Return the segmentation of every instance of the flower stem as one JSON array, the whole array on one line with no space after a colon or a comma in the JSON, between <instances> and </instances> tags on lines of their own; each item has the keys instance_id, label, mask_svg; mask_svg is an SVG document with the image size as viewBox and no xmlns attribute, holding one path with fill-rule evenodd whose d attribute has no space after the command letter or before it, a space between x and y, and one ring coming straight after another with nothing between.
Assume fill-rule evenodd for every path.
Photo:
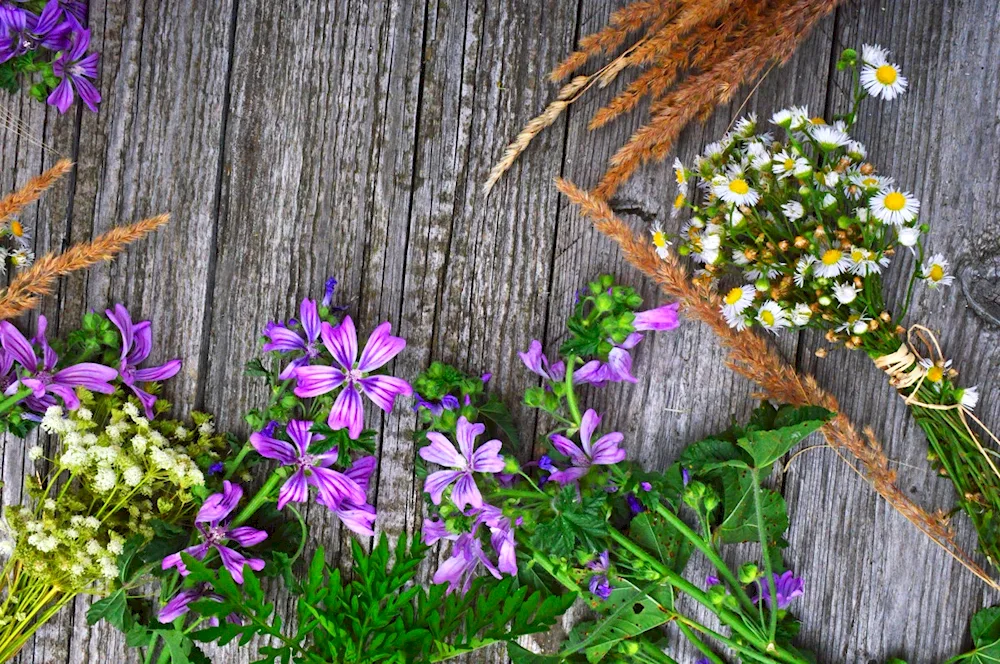
<instances>
[{"instance_id":1,"label":"flower stem","mask_svg":"<svg viewBox=\"0 0 1000 664\"><path fill-rule=\"evenodd\" d=\"M286 467L278 467L271 475L266 482L248 504L240 511L235 519L231 523L231 527L236 527L244 523L260 509L264 505L272 499L272 494L280 482L285 478L286 472Z\"/></svg>"},{"instance_id":2,"label":"flower stem","mask_svg":"<svg viewBox=\"0 0 1000 664\"><path fill-rule=\"evenodd\" d=\"M23 388L0 402L0 415L10 410L21 401L32 394L32 389L25 387L21 387Z\"/></svg>"},{"instance_id":3,"label":"flower stem","mask_svg":"<svg viewBox=\"0 0 1000 664\"><path fill-rule=\"evenodd\" d=\"M766 534L764 529L762 504L759 472L757 468L751 469L753 494L756 516L758 535L761 546L763 562L768 583L771 601L769 611L770 618L769 629L769 638L772 643L775 639L777 624L777 593L770 558ZM759 602L763 603L762 597Z\"/></svg>"},{"instance_id":4,"label":"flower stem","mask_svg":"<svg viewBox=\"0 0 1000 664\"><path fill-rule=\"evenodd\" d=\"M566 361L566 372L565 381L567 405L570 411L574 423L578 428L583 420L577 403L573 384L574 366L577 358L571 355Z\"/></svg>"}]
</instances>

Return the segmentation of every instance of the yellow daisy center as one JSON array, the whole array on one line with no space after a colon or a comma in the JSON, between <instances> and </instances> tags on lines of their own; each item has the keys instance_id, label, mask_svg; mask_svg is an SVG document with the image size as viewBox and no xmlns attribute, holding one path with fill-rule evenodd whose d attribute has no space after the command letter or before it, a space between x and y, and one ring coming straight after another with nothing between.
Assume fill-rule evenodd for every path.
<instances>
[{"instance_id":1,"label":"yellow daisy center","mask_svg":"<svg viewBox=\"0 0 1000 664\"><path fill-rule=\"evenodd\" d=\"M685 184L686 178L683 170L679 169L675 169L676 181L679 186L680 185Z\"/></svg>"},{"instance_id":2,"label":"yellow daisy center","mask_svg":"<svg viewBox=\"0 0 1000 664\"><path fill-rule=\"evenodd\" d=\"M660 231L656 231L653 235L653 243L656 247L661 248L666 247L666 241L664 233Z\"/></svg>"},{"instance_id":3,"label":"yellow daisy center","mask_svg":"<svg viewBox=\"0 0 1000 664\"><path fill-rule=\"evenodd\" d=\"M935 383L939 382L943 379L944 371L941 367L935 365L928 369L927 374L927 379Z\"/></svg>"},{"instance_id":4,"label":"yellow daisy center","mask_svg":"<svg viewBox=\"0 0 1000 664\"><path fill-rule=\"evenodd\" d=\"M859 263L865 259L865 253L860 249L854 249L851 254L851 258L854 262Z\"/></svg>"},{"instance_id":5,"label":"yellow daisy center","mask_svg":"<svg viewBox=\"0 0 1000 664\"><path fill-rule=\"evenodd\" d=\"M836 265L841 259L843 255L841 251L834 249L828 249L823 255L821 259L824 265L831 266Z\"/></svg>"},{"instance_id":6,"label":"yellow daisy center","mask_svg":"<svg viewBox=\"0 0 1000 664\"><path fill-rule=\"evenodd\" d=\"M769 310L765 310L760 313L760 317L763 323L767 326L773 326L775 322L775 317L773 313Z\"/></svg>"},{"instance_id":7,"label":"yellow daisy center","mask_svg":"<svg viewBox=\"0 0 1000 664\"><path fill-rule=\"evenodd\" d=\"M791 158L787 158L784 162L783 166L786 171L790 171L794 168L795 164L795 161Z\"/></svg>"},{"instance_id":8,"label":"yellow daisy center","mask_svg":"<svg viewBox=\"0 0 1000 664\"><path fill-rule=\"evenodd\" d=\"M747 194L749 190L749 186L745 180L741 178L733 179L729 184L729 190L734 193L739 195L743 195Z\"/></svg>"},{"instance_id":9,"label":"yellow daisy center","mask_svg":"<svg viewBox=\"0 0 1000 664\"><path fill-rule=\"evenodd\" d=\"M728 292L724 299L727 305L735 305L742 299L743 295L743 288L735 287Z\"/></svg>"},{"instance_id":10,"label":"yellow daisy center","mask_svg":"<svg viewBox=\"0 0 1000 664\"><path fill-rule=\"evenodd\" d=\"M674 208L680 209L685 203L686 199L684 194L680 192L675 199L674 204Z\"/></svg>"},{"instance_id":11,"label":"yellow daisy center","mask_svg":"<svg viewBox=\"0 0 1000 664\"><path fill-rule=\"evenodd\" d=\"M905 197L900 192L891 192L885 196L883 203L886 209L893 211L899 211L903 209L906 203Z\"/></svg>"},{"instance_id":12,"label":"yellow daisy center","mask_svg":"<svg viewBox=\"0 0 1000 664\"><path fill-rule=\"evenodd\" d=\"M878 179L873 177L866 177L860 182L866 187L870 187L874 186L878 183Z\"/></svg>"},{"instance_id":13,"label":"yellow daisy center","mask_svg":"<svg viewBox=\"0 0 1000 664\"><path fill-rule=\"evenodd\" d=\"M945 273L943 267L938 264L933 264L929 272L929 277L932 281L937 282L943 279Z\"/></svg>"},{"instance_id":14,"label":"yellow daisy center","mask_svg":"<svg viewBox=\"0 0 1000 664\"><path fill-rule=\"evenodd\" d=\"M18 220L13 220L10 224L10 229L13 236L18 237L22 237L24 232L22 224Z\"/></svg>"},{"instance_id":15,"label":"yellow daisy center","mask_svg":"<svg viewBox=\"0 0 1000 664\"><path fill-rule=\"evenodd\" d=\"M825 125L826 123L823 117L817 117L810 118L810 122L815 125Z\"/></svg>"},{"instance_id":16,"label":"yellow daisy center","mask_svg":"<svg viewBox=\"0 0 1000 664\"><path fill-rule=\"evenodd\" d=\"M890 65L882 65L876 69L875 75L877 80L882 84L888 86L896 82L898 75L894 67Z\"/></svg>"}]
</instances>

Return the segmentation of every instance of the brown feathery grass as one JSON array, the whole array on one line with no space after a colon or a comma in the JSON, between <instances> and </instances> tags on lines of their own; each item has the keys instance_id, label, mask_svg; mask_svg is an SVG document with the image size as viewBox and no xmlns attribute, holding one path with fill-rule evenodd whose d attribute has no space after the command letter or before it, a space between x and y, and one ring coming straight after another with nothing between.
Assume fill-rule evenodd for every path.
<instances>
[{"instance_id":1,"label":"brown feathery grass","mask_svg":"<svg viewBox=\"0 0 1000 664\"><path fill-rule=\"evenodd\" d=\"M890 505L961 564L994 589L1000 590L1000 585L988 575L956 541L955 534L944 513L931 514L909 498L896 482L896 472L892 469L880 443L869 427L860 433L845 415L839 412L839 404L834 396L819 386L813 377L801 375L791 366L760 336L751 332L738 333L727 324L721 315L719 296L705 286L693 283L673 251L664 259L659 256L647 237L636 233L616 215L605 201L560 178L556 185L590 220L596 229L617 243L628 262L660 286L663 292L677 300L688 317L702 322L710 327L728 352L727 364L731 369L761 386L767 397L781 403L820 406L839 414L821 429L829 444L855 471L859 472ZM845 457L844 450L860 461L860 470Z\"/></svg>"},{"instance_id":2,"label":"brown feathery grass","mask_svg":"<svg viewBox=\"0 0 1000 664\"><path fill-rule=\"evenodd\" d=\"M51 168L41 174L31 178L21 189L0 199L0 224L6 222L9 218L18 213L25 207L36 200L58 180L72 169L73 164L69 159L62 159Z\"/></svg>"},{"instance_id":3,"label":"brown feathery grass","mask_svg":"<svg viewBox=\"0 0 1000 664\"><path fill-rule=\"evenodd\" d=\"M580 87L569 95L564 87L542 115L531 120L508 147L490 172L484 191L488 192L537 135L594 85L605 87L629 70L640 72L628 87L595 113L589 124L591 131L637 108L643 99L651 99L650 118L614 156L595 192L607 199L645 162L663 158L682 129L694 118L706 118L714 107L731 99L740 85L761 75L769 64L786 61L820 18L830 12L841 0L638 0L613 14L606 28L580 39L580 48L555 68L550 77L557 82L576 72L592 58L602 54L610 56L638 32L642 36L595 73L574 79Z\"/></svg>"},{"instance_id":4,"label":"brown feathery grass","mask_svg":"<svg viewBox=\"0 0 1000 664\"><path fill-rule=\"evenodd\" d=\"M39 298L52 292L58 279L72 272L85 269L97 263L109 260L122 251L126 246L159 228L170 219L167 213L126 226L114 228L92 241L76 244L61 254L48 254L35 262L31 268L19 274L0 298L0 320L12 318L36 306Z\"/></svg>"}]
</instances>

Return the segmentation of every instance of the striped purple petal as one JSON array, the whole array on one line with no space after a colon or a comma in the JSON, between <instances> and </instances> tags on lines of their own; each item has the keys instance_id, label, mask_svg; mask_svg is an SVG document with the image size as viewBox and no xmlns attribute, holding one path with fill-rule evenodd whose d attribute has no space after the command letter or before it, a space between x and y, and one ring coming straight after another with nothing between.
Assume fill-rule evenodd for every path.
<instances>
[{"instance_id":1,"label":"striped purple petal","mask_svg":"<svg viewBox=\"0 0 1000 664\"><path fill-rule=\"evenodd\" d=\"M366 499L366 494L356 482L340 472L328 468L318 467L313 467L305 478L307 482L318 489L318 502L330 508L335 508L345 501L355 504L363 504Z\"/></svg>"},{"instance_id":2,"label":"striped purple petal","mask_svg":"<svg viewBox=\"0 0 1000 664\"><path fill-rule=\"evenodd\" d=\"M295 395L304 398L315 397L330 392L346 382L346 375L338 368L326 366L301 366L294 372L297 383L294 391Z\"/></svg>"},{"instance_id":3,"label":"striped purple petal","mask_svg":"<svg viewBox=\"0 0 1000 664\"><path fill-rule=\"evenodd\" d=\"M230 539L245 547L253 546L262 542L267 539L268 535L265 531L245 526L232 529L228 531L226 536Z\"/></svg>"},{"instance_id":4,"label":"striped purple petal","mask_svg":"<svg viewBox=\"0 0 1000 664\"><path fill-rule=\"evenodd\" d=\"M429 444L419 450L419 455L425 460L445 467L463 469L467 468L467 460L456 449L453 444L442 433L432 431L427 433Z\"/></svg>"},{"instance_id":5,"label":"striped purple petal","mask_svg":"<svg viewBox=\"0 0 1000 664\"><path fill-rule=\"evenodd\" d=\"M565 456L570 458L574 465L581 466L585 465L589 462L587 456L584 451L571 440L560 434L551 434L550 441L555 449Z\"/></svg>"},{"instance_id":6,"label":"striped purple petal","mask_svg":"<svg viewBox=\"0 0 1000 664\"><path fill-rule=\"evenodd\" d=\"M466 460L471 460L475 446L475 438L485 432L485 425L478 423L472 424L463 416L459 418L456 429L456 437L461 453Z\"/></svg>"},{"instance_id":7,"label":"striped purple petal","mask_svg":"<svg viewBox=\"0 0 1000 664\"><path fill-rule=\"evenodd\" d=\"M169 379L176 375L180 370L182 363L180 359L175 359L167 362L160 366L140 369L135 372L134 377L135 381L140 383L159 382Z\"/></svg>"},{"instance_id":8,"label":"striped purple petal","mask_svg":"<svg viewBox=\"0 0 1000 664\"><path fill-rule=\"evenodd\" d=\"M356 482L363 492L367 493L369 485L369 480L377 465L377 459L373 456L368 456L357 459L353 464L345 473L347 477Z\"/></svg>"},{"instance_id":9,"label":"striped purple petal","mask_svg":"<svg viewBox=\"0 0 1000 664\"><path fill-rule=\"evenodd\" d=\"M302 503L308 501L308 485L304 471L300 468L288 478L279 491L277 507L280 511L290 502Z\"/></svg>"},{"instance_id":10,"label":"striped purple petal","mask_svg":"<svg viewBox=\"0 0 1000 664\"><path fill-rule=\"evenodd\" d=\"M261 347L264 352L270 352L274 351L283 352L289 352L299 350L303 351L307 349L307 343L298 333L283 326L273 323L268 323L264 331L264 335L270 340Z\"/></svg>"},{"instance_id":11,"label":"striped purple petal","mask_svg":"<svg viewBox=\"0 0 1000 664\"><path fill-rule=\"evenodd\" d=\"M336 431L347 427L350 438L356 440L359 436L363 429L363 413L361 396L354 385L348 385L339 394L331 409L328 419L328 425Z\"/></svg>"},{"instance_id":12,"label":"striped purple petal","mask_svg":"<svg viewBox=\"0 0 1000 664\"><path fill-rule=\"evenodd\" d=\"M383 411L388 412L392 410L396 397L400 395L407 396L412 395L412 387L404 380L393 376L378 375L366 377L359 382L362 389L369 398Z\"/></svg>"},{"instance_id":13,"label":"striped purple petal","mask_svg":"<svg viewBox=\"0 0 1000 664\"><path fill-rule=\"evenodd\" d=\"M121 361L125 363L133 344L134 338L133 326L131 317L128 311L121 303L115 305L114 310L108 309L105 312L107 317L118 329L122 337L121 356Z\"/></svg>"},{"instance_id":14,"label":"striped purple petal","mask_svg":"<svg viewBox=\"0 0 1000 664\"><path fill-rule=\"evenodd\" d=\"M374 522L376 518L376 511L371 505L365 504L358 506L345 504L334 510L338 517L349 530L363 536L372 536L375 534L373 528Z\"/></svg>"},{"instance_id":15,"label":"striped purple petal","mask_svg":"<svg viewBox=\"0 0 1000 664\"><path fill-rule=\"evenodd\" d=\"M300 455L293 445L285 441L264 435L259 432L255 432L250 437L250 443L261 456L279 461L284 465L291 465L297 462Z\"/></svg>"},{"instance_id":16,"label":"striped purple petal","mask_svg":"<svg viewBox=\"0 0 1000 664\"><path fill-rule=\"evenodd\" d=\"M307 340L311 342L319 338L321 330L321 323L316 302L309 299L303 299L300 306L300 321Z\"/></svg>"},{"instance_id":17,"label":"striped purple petal","mask_svg":"<svg viewBox=\"0 0 1000 664\"><path fill-rule=\"evenodd\" d=\"M21 332L7 321L1 321L0 326L0 344L13 360L17 362L30 372L35 373L38 367L38 360L31 345Z\"/></svg>"},{"instance_id":18,"label":"striped purple petal","mask_svg":"<svg viewBox=\"0 0 1000 664\"><path fill-rule=\"evenodd\" d=\"M438 506L441 501L443 493L451 483L455 482L460 477L466 474L465 471L451 470L442 470L430 474L425 480L424 491L430 495L433 503Z\"/></svg>"},{"instance_id":19,"label":"striped purple petal","mask_svg":"<svg viewBox=\"0 0 1000 664\"><path fill-rule=\"evenodd\" d=\"M472 456L470 467L474 472L495 473L501 472L505 466L503 458L500 454L502 444L500 440L495 439L486 442L475 451Z\"/></svg>"},{"instance_id":20,"label":"striped purple petal","mask_svg":"<svg viewBox=\"0 0 1000 664\"><path fill-rule=\"evenodd\" d=\"M321 337L325 346L341 366L348 371L354 368L354 364L357 359L358 349L358 343L356 330L352 319L349 315L335 328L325 321L321 327Z\"/></svg>"},{"instance_id":21,"label":"striped purple petal","mask_svg":"<svg viewBox=\"0 0 1000 664\"><path fill-rule=\"evenodd\" d=\"M363 351L359 362L358 369L363 372L370 372L384 365L405 348L406 344L405 340L391 335L391 324L383 321L373 332L369 338Z\"/></svg>"},{"instance_id":22,"label":"striped purple petal","mask_svg":"<svg viewBox=\"0 0 1000 664\"><path fill-rule=\"evenodd\" d=\"M53 382L72 387L81 386L93 392L112 394L115 388L109 383L118 376L118 371L110 367L94 363L82 363L62 369L52 377Z\"/></svg>"},{"instance_id":23,"label":"striped purple petal","mask_svg":"<svg viewBox=\"0 0 1000 664\"><path fill-rule=\"evenodd\" d=\"M197 523L208 523L217 522L229 515L239 503L243 494L243 488L226 480L224 483L222 492L213 494L207 498L200 509L196 518Z\"/></svg>"},{"instance_id":24,"label":"striped purple petal","mask_svg":"<svg viewBox=\"0 0 1000 664\"><path fill-rule=\"evenodd\" d=\"M237 584L243 584L244 580L243 572L245 564L255 571L260 571L264 566L264 561L259 559L249 559L240 553L228 547L220 545L214 547L218 551L223 565L230 573Z\"/></svg>"},{"instance_id":25,"label":"striped purple petal","mask_svg":"<svg viewBox=\"0 0 1000 664\"><path fill-rule=\"evenodd\" d=\"M481 493L471 473L472 472L464 472L458 479L453 490L451 497L452 501L463 512L468 504L477 509L482 507L483 503Z\"/></svg>"},{"instance_id":26,"label":"striped purple petal","mask_svg":"<svg viewBox=\"0 0 1000 664\"><path fill-rule=\"evenodd\" d=\"M302 456L306 453L314 435L309 431L314 422L302 420L291 420L288 424L286 428L287 433L299 450L298 456ZM323 440L323 436L315 435L316 440Z\"/></svg>"},{"instance_id":27,"label":"striped purple petal","mask_svg":"<svg viewBox=\"0 0 1000 664\"><path fill-rule=\"evenodd\" d=\"M579 433L584 452L591 457L591 441L594 433L600 423L601 419L594 409L588 409L584 414L581 419L580 429Z\"/></svg>"},{"instance_id":28,"label":"striped purple petal","mask_svg":"<svg viewBox=\"0 0 1000 664\"><path fill-rule=\"evenodd\" d=\"M593 446L591 453L591 458L594 464L609 465L618 463L625 459L627 452L619 447L623 439L623 435L618 432L613 432L601 437Z\"/></svg>"}]
</instances>

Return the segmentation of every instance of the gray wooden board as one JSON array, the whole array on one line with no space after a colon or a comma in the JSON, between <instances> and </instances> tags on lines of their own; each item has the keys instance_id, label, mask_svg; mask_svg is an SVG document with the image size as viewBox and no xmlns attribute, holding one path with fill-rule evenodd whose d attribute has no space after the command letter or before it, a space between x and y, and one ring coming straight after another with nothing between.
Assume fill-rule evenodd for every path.
<instances>
[{"instance_id":1,"label":"gray wooden board","mask_svg":"<svg viewBox=\"0 0 1000 664\"><path fill-rule=\"evenodd\" d=\"M245 434L241 414L261 401L261 386L241 372L265 320L291 315L299 297L318 293L327 276L335 276L362 332L387 319L409 342L392 369L410 377L435 359L495 375L491 386L507 399L529 443L542 425L516 396L534 382L515 357L534 337L555 350L576 288L601 271L612 271L654 303L660 296L552 189L551 179L560 174L590 185L641 118L624 118L592 134L585 123L610 90L587 97L539 137L487 200L478 188L505 144L555 93L545 74L583 35L600 27L621 1L379 2L301 2L148 3L94 1L89 22L102 55L100 87L105 100L98 115L74 109L64 117L21 96L1 100L29 131L0 130L3 187L12 189L65 154L78 162L78 170L27 215L39 254L165 209L175 213L171 225L111 264L70 279L40 308L58 330L70 330L83 312L123 299L136 314L153 319L157 354L184 357L186 367L166 392L181 408L213 411L221 427ZM789 64L770 73L746 104L762 116L793 102L827 113L844 98L831 64L843 47L874 41L890 48L910 79L911 91L893 104L867 104L859 131L874 161L920 198L934 248L961 262L998 253L996 144L1000 140L999 11L994 0L851 0L819 25ZM820 652L820 662L876 661L897 655L915 663L936 662L968 646L967 619L975 609L999 600L879 499L829 448L800 455L777 481L793 513L787 563L806 579L801 643ZM632 454L650 467L664 468L684 445L751 411L753 386L724 369L722 353L707 330L691 322L674 332L649 336L637 355L638 384L590 392L584 398L625 434ZM838 350L822 361L812 355L822 339L785 335L776 341L782 353L833 391L856 423L872 425L899 467L901 485L925 506L949 507L951 486L925 470L926 443L901 404L866 358ZM921 295L910 319L934 328L966 384L978 384L986 395L978 411L987 423L1000 423L998 401L988 398L1000 366L997 331L971 313L957 288ZM420 485L413 479L412 415L404 404L389 416L368 415L367 424L380 431L380 466L375 490L382 531L395 534L420 528ZM37 664L136 660L113 629L85 627L86 601L79 600L38 633L16 661ZM663 164L645 167L617 195L613 204L638 225L656 218L674 232L670 168ZM685 130L675 152L686 160L726 128L750 92L748 88L704 123ZM26 446L6 438L2 460L3 504L20 502ZM347 565L347 536L329 514L310 509L313 539ZM212 651L215 662L251 662L253 647ZM899 298L909 268L895 267L888 278L889 301ZM974 547L974 533L957 517L961 541ZM468 661L503 661L501 652ZM695 658L680 646L679 662Z\"/></svg>"}]
</instances>

